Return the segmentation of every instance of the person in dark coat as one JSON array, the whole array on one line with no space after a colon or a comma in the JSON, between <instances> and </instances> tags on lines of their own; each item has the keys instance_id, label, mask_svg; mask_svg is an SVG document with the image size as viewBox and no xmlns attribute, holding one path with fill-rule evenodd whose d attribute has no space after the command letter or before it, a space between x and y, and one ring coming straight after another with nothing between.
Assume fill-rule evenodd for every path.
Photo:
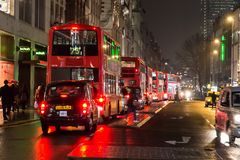
<instances>
[{"instance_id":1,"label":"person in dark coat","mask_svg":"<svg viewBox=\"0 0 240 160\"><path fill-rule=\"evenodd\" d=\"M35 101L36 101L38 105L43 101L44 97L45 86L43 85L39 85L36 90L35 93Z\"/></svg>"},{"instance_id":2,"label":"person in dark coat","mask_svg":"<svg viewBox=\"0 0 240 160\"><path fill-rule=\"evenodd\" d=\"M23 85L20 92L20 104L22 108L23 113L25 111L28 100L29 95L27 89L26 85Z\"/></svg>"},{"instance_id":3,"label":"person in dark coat","mask_svg":"<svg viewBox=\"0 0 240 160\"><path fill-rule=\"evenodd\" d=\"M134 123L135 122L139 121L137 119L136 112L137 106L134 105L134 101L138 101L138 97L137 96L133 90L131 90L129 98L127 102L128 110L128 114L127 115L131 112L133 112L134 119Z\"/></svg>"},{"instance_id":4,"label":"person in dark coat","mask_svg":"<svg viewBox=\"0 0 240 160\"><path fill-rule=\"evenodd\" d=\"M8 120L8 116L10 115L11 106L12 102L12 91L10 87L8 85L8 80L5 80L4 82L4 86L0 88L0 96L2 97L2 101L3 115L4 120L6 121Z\"/></svg>"},{"instance_id":5,"label":"person in dark coat","mask_svg":"<svg viewBox=\"0 0 240 160\"><path fill-rule=\"evenodd\" d=\"M216 107L216 100L217 96L216 96L215 92L213 92L211 97L212 99L212 109L215 105Z\"/></svg>"}]
</instances>

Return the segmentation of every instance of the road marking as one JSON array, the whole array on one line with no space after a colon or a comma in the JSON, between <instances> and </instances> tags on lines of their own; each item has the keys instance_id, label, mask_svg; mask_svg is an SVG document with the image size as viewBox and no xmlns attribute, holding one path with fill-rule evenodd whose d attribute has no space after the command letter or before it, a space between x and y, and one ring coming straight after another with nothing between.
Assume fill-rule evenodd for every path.
<instances>
[{"instance_id":1,"label":"road marking","mask_svg":"<svg viewBox=\"0 0 240 160\"><path fill-rule=\"evenodd\" d=\"M185 117L180 116L178 117L171 117L171 119L175 119L180 120L178 119L183 119Z\"/></svg>"},{"instance_id":2,"label":"road marking","mask_svg":"<svg viewBox=\"0 0 240 160\"><path fill-rule=\"evenodd\" d=\"M169 104L172 102L167 102L167 103L157 110L156 109L155 114L157 114L159 112Z\"/></svg>"},{"instance_id":3,"label":"road marking","mask_svg":"<svg viewBox=\"0 0 240 160\"><path fill-rule=\"evenodd\" d=\"M182 137L182 141L178 141L180 142L174 140L170 141L165 141L165 143L172 144L172 145L181 144L185 144L189 142L191 138L192 137Z\"/></svg>"},{"instance_id":4,"label":"road marking","mask_svg":"<svg viewBox=\"0 0 240 160\"><path fill-rule=\"evenodd\" d=\"M150 115L149 117L148 117L139 123L138 122L137 127L139 127L139 128L152 118ZM157 114L159 112L170 103L172 102L167 102L167 103L157 110L156 109L155 114Z\"/></svg>"},{"instance_id":5,"label":"road marking","mask_svg":"<svg viewBox=\"0 0 240 160\"><path fill-rule=\"evenodd\" d=\"M209 126L213 129L215 129L215 126L212 124L211 123L208 119L205 118L205 119Z\"/></svg>"},{"instance_id":6,"label":"road marking","mask_svg":"<svg viewBox=\"0 0 240 160\"><path fill-rule=\"evenodd\" d=\"M139 123L138 122L137 127L139 127L139 128L143 125L149 120L152 118L150 116L148 117Z\"/></svg>"}]
</instances>

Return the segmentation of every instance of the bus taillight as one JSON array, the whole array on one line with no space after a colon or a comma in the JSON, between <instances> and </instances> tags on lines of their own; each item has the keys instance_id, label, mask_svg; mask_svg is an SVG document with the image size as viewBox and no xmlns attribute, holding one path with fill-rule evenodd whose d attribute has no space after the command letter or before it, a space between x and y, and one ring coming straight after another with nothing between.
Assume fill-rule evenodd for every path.
<instances>
[{"instance_id":1,"label":"bus taillight","mask_svg":"<svg viewBox=\"0 0 240 160\"><path fill-rule=\"evenodd\" d=\"M96 99L97 104L101 106L103 106L104 105L106 101L106 97L102 95L99 95Z\"/></svg>"}]
</instances>

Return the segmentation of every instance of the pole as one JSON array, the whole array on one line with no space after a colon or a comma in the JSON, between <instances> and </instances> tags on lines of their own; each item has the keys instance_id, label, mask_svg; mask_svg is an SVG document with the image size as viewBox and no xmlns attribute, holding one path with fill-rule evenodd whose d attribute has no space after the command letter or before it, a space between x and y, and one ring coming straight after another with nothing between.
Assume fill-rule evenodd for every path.
<instances>
[{"instance_id":1,"label":"pole","mask_svg":"<svg viewBox=\"0 0 240 160\"><path fill-rule=\"evenodd\" d=\"M232 35L231 40L231 47L232 51L231 52L232 54L231 59L232 71L231 74L232 72L231 79L231 86L233 86L234 78L234 52L233 37L233 23L234 23L232 20L231 25L231 37Z\"/></svg>"}]
</instances>

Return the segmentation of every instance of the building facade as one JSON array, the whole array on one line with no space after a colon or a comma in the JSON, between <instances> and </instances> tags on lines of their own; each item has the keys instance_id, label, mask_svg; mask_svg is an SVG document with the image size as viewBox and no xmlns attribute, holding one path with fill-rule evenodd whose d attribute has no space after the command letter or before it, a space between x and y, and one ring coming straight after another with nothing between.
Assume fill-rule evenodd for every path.
<instances>
[{"instance_id":1,"label":"building facade","mask_svg":"<svg viewBox=\"0 0 240 160\"><path fill-rule=\"evenodd\" d=\"M66 1L66 6L65 19L66 23L79 23L97 26L100 26L100 20L101 6L101 2L102 0L70 0Z\"/></svg>"},{"instance_id":2,"label":"building facade","mask_svg":"<svg viewBox=\"0 0 240 160\"><path fill-rule=\"evenodd\" d=\"M48 31L49 27L57 21L65 22L64 21L65 0L53 0L49 1L45 0L11 0L7 1L0 1L0 47L0 86L2 86L5 79L12 81L13 80L19 82L19 88L26 86L29 94L29 104L33 104L34 94L37 85L41 84L45 84L46 78L47 44L48 46Z\"/></svg>"},{"instance_id":3,"label":"building facade","mask_svg":"<svg viewBox=\"0 0 240 160\"><path fill-rule=\"evenodd\" d=\"M215 21L216 18L222 15L226 12L233 10L238 4L240 2L238 2L234 0L201 0L201 31L204 36L205 39L209 39L211 37L213 29L213 25Z\"/></svg>"}]
</instances>

